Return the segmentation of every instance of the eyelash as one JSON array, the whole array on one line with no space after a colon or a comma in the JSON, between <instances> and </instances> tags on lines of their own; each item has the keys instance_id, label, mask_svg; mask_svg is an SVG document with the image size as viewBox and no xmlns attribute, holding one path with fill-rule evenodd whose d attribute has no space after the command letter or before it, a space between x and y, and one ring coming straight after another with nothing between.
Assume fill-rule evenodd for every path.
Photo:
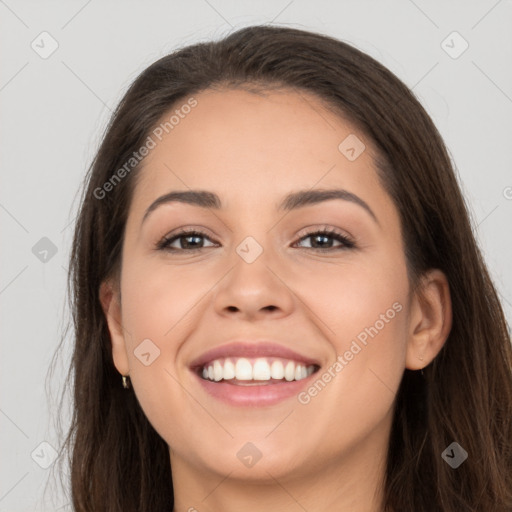
<instances>
[{"instance_id":1,"label":"eyelash","mask_svg":"<svg viewBox=\"0 0 512 512\"><path fill-rule=\"evenodd\" d=\"M299 241L318 235L328 236L343 244L342 246L326 248L305 248L321 252L344 250L356 248L356 244L346 236L336 231L336 230L324 228L314 231L312 231L302 236ZM166 236L156 243L156 249L169 252L192 252L207 248L208 247L203 247L188 249L178 249L169 247L171 243L182 238L194 236L202 237L210 239L212 241L206 233L199 230L188 230L184 229L171 236Z\"/></svg>"}]
</instances>

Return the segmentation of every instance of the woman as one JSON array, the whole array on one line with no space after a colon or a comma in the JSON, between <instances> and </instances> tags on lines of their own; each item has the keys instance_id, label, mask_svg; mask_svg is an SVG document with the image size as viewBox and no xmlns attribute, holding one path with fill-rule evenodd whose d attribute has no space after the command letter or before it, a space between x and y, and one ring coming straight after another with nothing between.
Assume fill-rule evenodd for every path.
<instances>
[{"instance_id":1,"label":"woman","mask_svg":"<svg viewBox=\"0 0 512 512\"><path fill-rule=\"evenodd\" d=\"M349 45L325 36L289 28L257 26L241 29L222 40L185 47L151 65L134 82L116 110L88 176L74 238L70 276L76 341L72 368L75 406L67 444L70 450L73 504L76 511L224 511L238 510L443 511L512 511L512 352L505 316L473 235L468 215L445 145L428 115L405 85L379 63Z\"/></svg>"}]
</instances>

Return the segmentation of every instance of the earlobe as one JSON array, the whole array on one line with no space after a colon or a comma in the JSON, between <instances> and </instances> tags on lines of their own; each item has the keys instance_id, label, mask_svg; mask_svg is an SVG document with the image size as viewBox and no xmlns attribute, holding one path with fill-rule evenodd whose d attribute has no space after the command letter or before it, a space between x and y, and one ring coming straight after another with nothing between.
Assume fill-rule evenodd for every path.
<instances>
[{"instance_id":1,"label":"earlobe","mask_svg":"<svg viewBox=\"0 0 512 512\"><path fill-rule=\"evenodd\" d=\"M424 275L419 289L412 301L406 359L406 368L413 370L419 370L430 364L442 348L448 337L452 326L452 311L450 293L448 280L443 272L437 269L433 269Z\"/></svg>"},{"instance_id":2,"label":"earlobe","mask_svg":"<svg viewBox=\"0 0 512 512\"><path fill-rule=\"evenodd\" d=\"M118 290L117 292L114 285L110 280L102 282L99 292L99 296L101 304L107 323L111 340L113 361L118 371L123 375L128 375L130 370L127 354L126 343L122 322L121 307Z\"/></svg>"}]
</instances>

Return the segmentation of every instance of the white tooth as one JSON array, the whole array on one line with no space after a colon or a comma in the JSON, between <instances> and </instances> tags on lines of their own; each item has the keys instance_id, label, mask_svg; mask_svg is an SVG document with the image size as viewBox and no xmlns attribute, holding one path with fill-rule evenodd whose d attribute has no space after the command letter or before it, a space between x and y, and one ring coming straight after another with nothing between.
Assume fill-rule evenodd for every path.
<instances>
[{"instance_id":1,"label":"white tooth","mask_svg":"<svg viewBox=\"0 0 512 512\"><path fill-rule=\"evenodd\" d=\"M290 381L294 380L295 376L295 364L291 361L289 361L286 365L284 372L285 380Z\"/></svg>"},{"instance_id":2,"label":"white tooth","mask_svg":"<svg viewBox=\"0 0 512 512\"><path fill-rule=\"evenodd\" d=\"M218 381L222 380L223 376L223 370L222 366L218 360L215 360L213 366L214 380L218 382Z\"/></svg>"},{"instance_id":3,"label":"white tooth","mask_svg":"<svg viewBox=\"0 0 512 512\"><path fill-rule=\"evenodd\" d=\"M274 379L280 380L284 378L284 368L282 362L278 360L276 360L272 363L271 368L271 377Z\"/></svg>"},{"instance_id":4,"label":"white tooth","mask_svg":"<svg viewBox=\"0 0 512 512\"><path fill-rule=\"evenodd\" d=\"M266 359L260 358L255 361L253 368L253 380L270 380L270 367Z\"/></svg>"},{"instance_id":5,"label":"white tooth","mask_svg":"<svg viewBox=\"0 0 512 512\"><path fill-rule=\"evenodd\" d=\"M301 380L314 373L314 365L306 366L292 361L288 361L285 366L281 360L276 360L270 365L266 358L257 358L253 366L247 358L241 358L237 359L235 364L232 359L226 358L223 364L218 360L215 360L208 366L203 367L202 372L203 378L218 382L222 380L230 380L235 379L243 381L267 381L271 379L280 380L285 379L286 381Z\"/></svg>"},{"instance_id":6,"label":"white tooth","mask_svg":"<svg viewBox=\"0 0 512 512\"><path fill-rule=\"evenodd\" d=\"M226 359L224 363L223 377L225 381L226 380L234 379L235 377L235 366L231 360L230 359Z\"/></svg>"},{"instance_id":7,"label":"white tooth","mask_svg":"<svg viewBox=\"0 0 512 512\"><path fill-rule=\"evenodd\" d=\"M252 366L249 360L245 358L241 358L237 360L235 367L235 375L237 380L252 380L253 374Z\"/></svg>"}]
</instances>

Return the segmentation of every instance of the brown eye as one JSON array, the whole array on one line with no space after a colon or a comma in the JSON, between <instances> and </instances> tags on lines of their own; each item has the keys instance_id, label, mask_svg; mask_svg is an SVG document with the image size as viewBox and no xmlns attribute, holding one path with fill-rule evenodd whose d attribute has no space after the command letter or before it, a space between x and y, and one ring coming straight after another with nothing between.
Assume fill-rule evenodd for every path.
<instances>
[{"instance_id":1,"label":"brown eye","mask_svg":"<svg viewBox=\"0 0 512 512\"><path fill-rule=\"evenodd\" d=\"M355 247L355 244L349 238L342 234L332 230L321 230L319 231L311 232L300 239L301 241L309 239L311 240L309 248L322 251L323 250L341 250ZM335 241L340 243L336 246L333 245Z\"/></svg>"},{"instance_id":2,"label":"brown eye","mask_svg":"<svg viewBox=\"0 0 512 512\"><path fill-rule=\"evenodd\" d=\"M192 231L182 231L174 235L165 237L157 244L157 248L161 250L176 251L191 251L205 248L204 241L205 239L210 240L208 236L204 233L199 231L194 230ZM216 244L212 244L213 247Z\"/></svg>"}]
</instances>

